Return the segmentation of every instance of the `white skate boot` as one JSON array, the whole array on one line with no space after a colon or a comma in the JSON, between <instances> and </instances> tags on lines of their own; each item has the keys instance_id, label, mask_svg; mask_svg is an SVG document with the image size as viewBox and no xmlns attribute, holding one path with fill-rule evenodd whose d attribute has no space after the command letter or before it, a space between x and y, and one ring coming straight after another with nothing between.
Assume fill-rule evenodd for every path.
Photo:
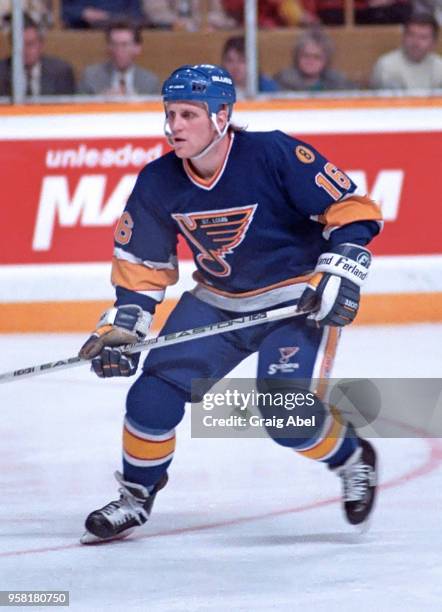
<instances>
[{"instance_id":1,"label":"white skate boot","mask_svg":"<svg viewBox=\"0 0 442 612\"><path fill-rule=\"evenodd\" d=\"M376 452L372 445L366 440L360 439L360 445L342 466L331 469L342 479L343 489L343 504L344 512L349 523L359 527L360 531L365 531L369 525L369 519L373 510L377 486L377 461Z\"/></svg>"},{"instance_id":2,"label":"white skate boot","mask_svg":"<svg viewBox=\"0 0 442 612\"><path fill-rule=\"evenodd\" d=\"M79 541L83 544L94 544L123 538L129 535L137 527L145 523L149 518L157 492L167 484L167 474L166 472L150 495L145 487L140 484L124 481L121 473L115 471L115 476L120 485L119 491L120 499L112 501L102 508L94 511L88 515L85 523L86 531Z\"/></svg>"}]
</instances>

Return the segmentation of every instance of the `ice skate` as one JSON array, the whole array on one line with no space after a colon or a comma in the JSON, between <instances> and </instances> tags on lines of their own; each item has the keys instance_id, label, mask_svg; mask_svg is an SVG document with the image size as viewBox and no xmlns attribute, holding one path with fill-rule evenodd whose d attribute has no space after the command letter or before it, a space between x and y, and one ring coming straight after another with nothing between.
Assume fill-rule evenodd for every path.
<instances>
[{"instance_id":1,"label":"ice skate","mask_svg":"<svg viewBox=\"0 0 442 612\"><path fill-rule=\"evenodd\" d=\"M360 445L343 465L332 470L341 478L343 486L343 504L344 512L349 523L357 527L359 531L366 531L369 526L369 521L373 508L376 494L377 482L377 463L376 452L372 445L366 440L360 439Z\"/></svg>"},{"instance_id":2,"label":"ice skate","mask_svg":"<svg viewBox=\"0 0 442 612\"><path fill-rule=\"evenodd\" d=\"M94 511L88 515L85 523L86 531L79 541L83 544L94 544L123 538L131 534L135 528L144 524L149 518L157 492L167 484L168 477L166 472L150 495L144 486L135 483L124 481L121 473L115 471L115 476L120 485L119 491L120 495L119 499L111 502L102 508Z\"/></svg>"}]
</instances>

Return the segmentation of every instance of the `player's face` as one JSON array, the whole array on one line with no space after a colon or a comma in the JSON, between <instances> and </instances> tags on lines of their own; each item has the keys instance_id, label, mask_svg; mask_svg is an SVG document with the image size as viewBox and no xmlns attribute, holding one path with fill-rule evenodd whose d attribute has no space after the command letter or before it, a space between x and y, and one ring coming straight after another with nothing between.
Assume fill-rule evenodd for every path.
<instances>
[{"instance_id":1,"label":"player's face","mask_svg":"<svg viewBox=\"0 0 442 612\"><path fill-rule=\"evenodd\" d=\"M172 136L172 145L176 155L180 158L184 159L194 157L213 141L215 134L215 129L208 115L206 108L203 104L190 103L186 102L174 102L166 104L166 109L169 126Z\"/></svg>"},{"instance_id":2,"label":"player's face","mask_svg":"<svg viewBox=\"0 0 442 612\"><path fill-rule=\"evenodd\" d=\"M435 40L431 26L423 24L410 24L405 30L403 38L403 45L404 51L409 60L415 62L419 62L423 60L427 54L433 50L435 44Z\"/></svg>"}]
</instances>

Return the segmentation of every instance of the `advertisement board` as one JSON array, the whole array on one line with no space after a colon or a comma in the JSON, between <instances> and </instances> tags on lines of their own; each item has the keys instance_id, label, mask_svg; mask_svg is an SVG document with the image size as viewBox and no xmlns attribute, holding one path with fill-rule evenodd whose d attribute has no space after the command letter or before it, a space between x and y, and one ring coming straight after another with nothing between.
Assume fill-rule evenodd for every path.
<instances>
[{"instance_id":1,"label":"advertisement board","mask_svg":"<svg viewBox=\"0 0 442 612\"><path fill-rule=\"evenodd\" d=\"M108 261L112 251L112 228L119 218L141 168L168 150L165 138L122 138L10 141L0 142L0 178L5 206L3 217L7 227L12 228L13 240L1 257L1 264L97 262ZM296 135L312 144L348 173L358 186L361 193L368 193L381 204L386 222L385 231L373 243L374 253L380 255L422 255L442 252L439 228L435 220L439 214L437 173L440 169L442 146L442 133L403 133L388 134ZM182 247L181 257L189 257L188 249Z\"/></svg>"}]
</instances>

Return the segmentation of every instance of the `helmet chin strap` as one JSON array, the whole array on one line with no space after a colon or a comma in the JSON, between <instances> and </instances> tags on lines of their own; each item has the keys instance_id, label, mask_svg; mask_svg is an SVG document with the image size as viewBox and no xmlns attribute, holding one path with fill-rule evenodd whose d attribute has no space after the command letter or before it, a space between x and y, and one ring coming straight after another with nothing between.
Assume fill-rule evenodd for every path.
<instances>
[{"instance_id":1,"label":"helmet chin strap","mask_svg":"<svg viewBox=\"0 0 442 612\"><path fill-rule=\"evenodd\" d=\"M167 116L166 114L164 122L163 129L163 130L169 145L172 146L174 145L172 133L170 128Z\"/></svg>"},{"instance_id":2,"label":"helmet chin strap","mask_svg":"<svg viewBox=\"0 0 442 612\"><path fill-rule=\"evenodd\" d=\"M192 160L198 160L205 156L210 151L225 137L228 131L230 124L230 118L226 123L222 131L216 122L217 114L212 112L209 116L210 119L215 128L217 135L213 140L196 155L189 158ZM174 145L173 136L169 124L167 115L164 122L164 132L166 136L168 143L172 146Z\"/></svg>"},{"instance_id":3,"label":"helmet chin strap","mask_svg":"<svg viewBox=\"0 0 442 612\"><path fill-rule=\"evenodd\" d=\"M211 121L214 126L217 133L218 134L211 143L210 143L204 148L196 155L190 158L192 161L201 159L203 157L213 149L226 135L230 124L230 120L227 121L222 131L220 129L217 123L216 118L217 117L216 113L211 113L210 116Z\"/></svg>"}]
</instances>

